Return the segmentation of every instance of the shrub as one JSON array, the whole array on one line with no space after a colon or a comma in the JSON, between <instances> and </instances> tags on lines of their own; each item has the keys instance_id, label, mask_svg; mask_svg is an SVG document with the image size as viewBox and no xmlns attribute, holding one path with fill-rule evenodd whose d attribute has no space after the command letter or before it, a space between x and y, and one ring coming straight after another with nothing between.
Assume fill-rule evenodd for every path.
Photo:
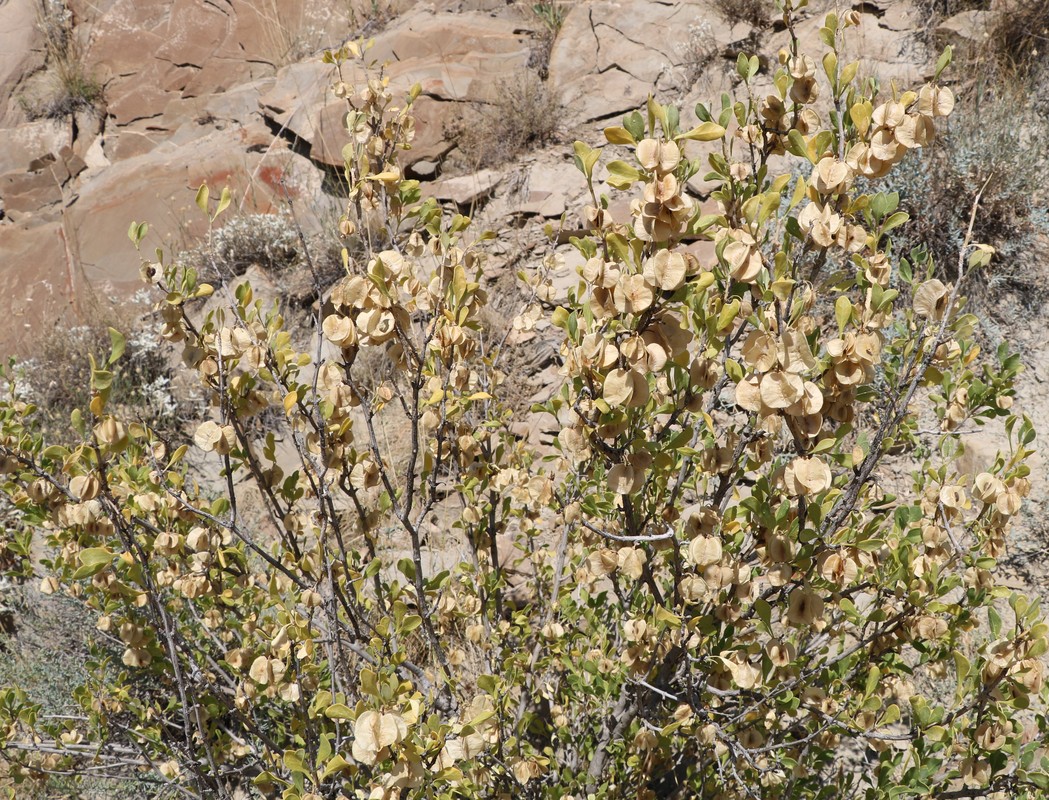
<instances>
[{"instance_id":1,"label":"shrub","mask_svg":"<svg viewBox=\"0 0 1049 800\"><path fill-rule=\"evenodd\" d=\"M127 413L147 419L158 432L168 436L178 432L183 424L197 418L198 404L193 392L184 387L176 388L172 384L176 376L170 364L171 355L159 336L161 325L158 320L138 319L124 310L90 306L82 323L67 327L59 323L41 338L28 357L13 366L18 400L33 404L36 423L51 439L65 439L70 436L70 417L73 412L88 414L92 393L90 387L92 364L105 365L115 341L122 341L123 357L112 373L113 390Z\"/></svg>"},{"instance_id":2,"label":"shrub","mask_svg":"<svg viewBox=\"0 0 1049 800\"><path fill-rule=\"evenodd\" d=\"M714 35L712 26L708 20L697 24L690 25L688 29L689 34L688 39L679 46L679 54L681 58L685 91L689 90L703 75L709 66L719 58L720 48Z\"/></svg>"},{"instance_id":3,"label":"shrub","mask_svg":"<svg viewBox=\"0 0 1049 800\"><path fill-rule=\"evenodd\" d=\"M1017 86L980 87L962 100L949 128L932 147L924 148L908 170L897 171L888 182L889 187L899 193L901 205L914 221L899 233L897 241L902 253L921 246L929 252L941 276L950 275L968 223L969 210L979 195L980 211L974 223L974 237L998 250L991 267L975 278L983 288L974 292L974 298L991 313L1006 312L1004 298L1011 293L1023 304L1038 304L1044 296L1046 244L1049 239L1049 222L1041 176L1049 166L1043 143L1049 138L1049 119L1033 110L1023 83Z\"/></svg>"},{"instance_id":4,"label":"shrub","mask_svg":"<svg viewBox=\"0 0 1049 800\"><path fill-rule=\"evenodd\" d=\"M289 212L282 213L248 214L234 217L212 230L204 243L178 256L179 262L196 270L204 281L226 284L245 273L250 267L257 267L280 284L290 305L301 306L313 302L339 278L345 275L342 252L345 244L348 255L360 251L357 238L340 238L334 228L326 233L307 236Z\"/></svg>"},{"instance_id":5,"label":"shrub","mask_svg":"<svg viewBox=\"0 0 1049 800\"><path fill-rule=\"evenodd\" d=\"M300 264L304 257L293 221L286 214L246 214L229 220L212 232L207 243L189 257L203 269L210 280L224 280L241 275L250 267L257 266L270 273L279 274Z\"/></svg>"},{"instance_id":6,"label":"shrub","mask_svg":"<svg viewBox=\"0 0 1049 800\"><path fill-rule=\"evenodd\" d=\"M908 222L886 193L860 193L857 178L877 179L933 138L954 98L936 82L887 98L869 97L832 48L818 63L794 50L776 70L770 95L756 94L757 56L739 58L740 100L696 107L699 125L683 129L679 111L653 101L604 133L624 157L606 163L610 186L634 194L630 224L612 221L593 177L605 153L577 141L575 158L592 191L578 284L561 297L538 271L515 327L524 331L545 316L559 333L562 381L532 417L517 420L502 403L501 351L479 347L484 235L470 238L470 219L420 199L418 182L403 180L397 156L410 143L412 99L398 103L378 76L361 88L335 87L348 100L350 216L372 232L370 258L332 290L309 350L296 349L280 315L240 283L226 307L199 310L213 288L164 258L143 263L190 368L207 389L215 412L183 447L169 448L119 417L103 374L73 447L46 446L17 400L0 405L0 453L4 490L45 542L9 542L26 555L48 549L31 570L45 592L75 595L97 614L97 667L77 694L81 717L49 719L16 686L0 691L0 745L16 781L103 762L118 774L148 774L187 796L227 798L250 782L261 795L292 800L362 797L683 797L758 798L1043 796L1047 631L1036 603L1002 586L997 563L1029 488L1030 422L1011 409L1018 359L1006 349L981 357L961 292L990 249L965 236L951 283L932 277L929 264L896 258L892 234ZM993 419L1003 424L1003 451L971 475L958 472L965 433ZM704 216L682 187L704 164L684 152L694 139L719 145L707 163L719 208ZM522 421L556 428L556 446L536 451L512 433ZM366 390L360 355L382 348L394 369ZM287 417L290 434L251 433L247 420L270 408ZM859 15L827 16L822 40L838 43ZM701 262L684 247L694 236L714 242L716 256ZM832 125L809 108L822 91L839 111ZM772 165L788 153L806 165L802 181ZM911 472L896 494L881 487L889 470ZM204 458L214 479L190 480L187 463ZM326 56L337 63L362 54L356 44Z\"/></svg>"},{"instance_id":7,"label":"shrub","mask_svg":"<svg viewBox=\"0 0 1049 800\"><path fill-rule=\"evenodd\" d=\"M520 77L498 83L497 94L498 100L464 116L453 133L461 157L467 169L473 170L500 166L526 152L547 144L555 138L560 118L558 99L536 73L527 70Z\"/></svg>"}]
</instances>

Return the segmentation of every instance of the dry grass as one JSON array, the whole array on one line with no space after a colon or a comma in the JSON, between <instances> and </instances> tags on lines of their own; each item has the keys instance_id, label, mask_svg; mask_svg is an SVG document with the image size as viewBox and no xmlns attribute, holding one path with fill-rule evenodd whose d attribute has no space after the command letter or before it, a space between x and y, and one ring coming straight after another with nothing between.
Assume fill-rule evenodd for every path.
<instances>
[{"instance_id":1,"label":"dry grass","mask_svg":"<svg viewBox=\"0 0 1049 800\"><path fill-rule=\"evenodd\" d=\"M42 118L61 119L77 112L100 109L104 103L103 87L92 75L86 63L74 25L73 13L62 0L39 0L37 8L37 26L43 36L46 54L47 79L42 92L35 96L21 98L20 104L30 120Z\"/></svg>"},{"instance_id":2,"label":"dry grass","mask_svg":"<svg viewBox=\"0 0 1049 800\"><path fill-rule=\"evenodd\" d=\"M760 30L769 26L771 19L771 12L775 6L767 0L715 0L714 7L723 20L730 25L741 23Z\"/></svg>"},{"instance_id":3,"label":"dry grass","mask_svg":"<svg viewBox=\"0 0 1049 800\"><path fill-rule=\"evenodd\" d=\"M1004 84L1019 75L1028 75L1046 63L1046 53L1049 46L1049 4L1040 0L1009 0L996 4L989 0L916 0L925 21L924 32L926 41L932 42L937 27L952 16L968 11L995 11L989 22L985 44L972 57L973 64L956 65L954 72L958 75L964 74L960 67L971 73L974 69L984 78L988 71L996 71L995 79Z\"/></svg>"},{"instance_id":4,"label":"dry grass","mask_svg":"<svg viewBox=\"0 0 1049 800\"><path fill-rule=\"evenodd\" d=\"M500 99L495 103L463 116L449 132L456 140L465 168L469 171L500 166L524 153L553 141L558 130L560 106L554 94L535 72L528 71L521 78L500 82L496 94Z\"/></svg>"},{"instance_id":5,"label":"dry grass","mask_svg":"<svg viewBox=\"0 0 1049 800\"><path fill-rule=\"evenodd\" d=\"M1044 69L1049 48L1049 4L1043 0L1011 0L999 12L990 32L990 45L1001 67L1012 72L1026 75L1039 68Z\"/></svg>"}]
</instances>

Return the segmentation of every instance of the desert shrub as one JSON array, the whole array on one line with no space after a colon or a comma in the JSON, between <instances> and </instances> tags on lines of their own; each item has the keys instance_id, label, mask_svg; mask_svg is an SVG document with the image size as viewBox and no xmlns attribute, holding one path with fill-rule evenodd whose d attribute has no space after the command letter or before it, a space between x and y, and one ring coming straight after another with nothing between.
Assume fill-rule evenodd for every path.
<instances>
[{"instance_id":1,"label":"desert shrub","mask_svg":"<svg viewBox=\"0 0 1049 800\"><path fill-rule=\"evenodd\" d=\"M740 99L696 107L699 125L683 130L679 110L653 101L604 133L620 159L577 141L574 156L591 189L578 283L561 296L538 270L514 326L525 331L545 317L557 332L562 378L546 402L519 418L502 402L501 351L480 345L485 240L402 177L397 154L410 143L412 92L403 102L376 76L364 87L336 86L348 103L348 217L369 230L370 255L331 291L309 349L297 349L281 315L241 281L227 303L200 308L215 289L163 255L142 265L188 368L207 389L214 415L177 449L120 417L106 375L93 374L94 398L72 446L47 445L16 397L0 404L0 462L4 490L35 536L16 540L43 592L75 596L95 612L100 652L121 651L76 690L80 717L49 718L15 686L0 691L0 748L17 782L104 762L115 774L147 775L188 797L228 798L245 787L282 800L365 797L696 797L743 798L1041 797L1049 784L1043 659L1049 630L1035 603L1002 585L998 563L1030 485L1031 424L1011 407L1019 359L1005 348L981 357L962 292L991 250L965 236L951 281L933 277L927 261L898 260L893 241L907 219L885 192L860 192L858 178L877 180L934 138L954 100L937 82L887 97L871 96L831 48L820 61L789 50L769 92L757 92L758 57L739 58ZM972 473L960 471L965 433L991 420L1002 424L1002 451ZM633 195L629 225L612 220L593 176L603 159L610 187ZM704 216L683 188L689 176L709 167L717 209ZM535 450L512 432L520 421L555 429L555 445ZM365 388L362 353L383 348L393 369ZM284 415L290 433L252 432L247 422L267 408ZM827 16L822 41L841 42L859 15ZM696 236L713 242L716 256L701 262L685 245ZM832 124L810 108L821 92L841 111ZM705 165L686 152L695 139L718 147ZM213 481L189 479L189 461L213 467ZM355 44L325 56L337 64L363 53ZM800 181L773 154L805 164Z\"/></svg>"},{"instance_id":2,"label":"desert shrub","mask_svg":"<svg viewBox=\"0 0 1049 800\"><path fill-rule=\"evenodd\" d=\"M973 223L974 236L998 250L991 266L975 279L984 289L973 293L984 309L1002 308L1003 293L1013 293L1024 303L1038 303L1045 293L1047 244L1049 240L1049 200L1041 177L1049 166L1044 144L1049 138L1049 119L1033 109L1022 83L1018 87L984 85L963 98L952 117L951 124L934 145L923 149L909 169L896 172L886 183L899 194L901 206L909 212L913 221L897 235L901 253L920 246L925 247L941 274L951 275L954 261L968 225L971 206L979 194L980 212Z\"/></svg>"},{"instance_id":3,"label":"desert shrub","mask_svg":"<svg viewBox=\"0 0 1049 800\"><path fill-rule=\"evenodd\" d=\"M279 274L299 265L303 259L298 235L293 222L287 214L247 214L231 218L211 233L207 242L196 251L188 255L188 259L199 265L198 269L206 270L205 277L211 280L220 280L241 275L251 266L257 266L270 273Z\"/></svg>"},{"instance_id":4,"label":"desert shrub","mask_svg":"<svg viewBox=\"0 0 1049 800\"><path fill-rule=\"evenodd\" d=\"M683 76L683 83L686 90L695 84L708 68L719 58L720 48L713 32L713 28L708 20L688 26L688 39L679 45L678 53L680 57Z\"/></svg>"},{"instance_id":5,"label":"desert shrub","mask_svg":"<svg viewBox=\"0 0 1049 800\"><path fill-rule=\"evenodd\" d=\"M112 372L113 389L128 414L149 420L157 431L167 436L177 432L183 424L196 418L200 410L193 392L174 388L170 352L158 335L161 329L159 320L150 316L138 318L122 309L93 305L85 312L83 322L70 326L58 323L40 338L28 356L13 365L18 399L32 405L39 425L54 439L68 437L71 414L75 411L87 415L92 397L91 385L92 364L104 367L116 340L122 341L123 357Z\"/></svg>"},{"instance_id":6,"label":"desert shrub","mask_svg":"<svg viewBox=\"0 0 1049 800\"><path fill-rule=\"evenodd\" d=\"M530 150L547 144L555 138L559 124L559 102L554 94L535 72L527 71L517 78L499 83L497 94L498 100L464 115L452 132L465 167L474 170L499 166Z\"/></svg>"},{"instance_id":7,"label":"desert shrub","mask_svg":"<svg viewBox=\"0 0 1049 800\"><path fill-rule=\"evenodd\" d=\"M358 237L339 237L334 227L322 234L307 235L289 212L277 213L250 213L232 217L212 230L204 242L176 257L181 263L196 270L203 281L225 284L242 275L251 267L257 267L279 282L286 293L285 298L293 305L303 305L314 301L340 277L345 275L342 252L344 248L355 254L361 249Z\"/></svg>"}]
</instances>

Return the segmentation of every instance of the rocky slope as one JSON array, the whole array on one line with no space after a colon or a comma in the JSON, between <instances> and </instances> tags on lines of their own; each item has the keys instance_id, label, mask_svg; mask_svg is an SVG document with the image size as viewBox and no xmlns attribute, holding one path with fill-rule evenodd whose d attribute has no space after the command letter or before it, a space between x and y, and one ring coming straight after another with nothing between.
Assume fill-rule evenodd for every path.
<instances>
[{"instance_id":1,"label":"rocky slope","mask_svg":"<svg viewBox=\"0 0 1049 800\"><path fill-rule=\"evenodd\" d=\"M0 347L23 353L46 326L77 319L89 297L125 296L137 287L138 257L125 238L131 220L148 220L159 238L146 243L189 247L204 231L199 215L188 213L198 184L231 185L240 213L267 213L298 199L309 225L324 216L325 178L341 165L343 105L329 93L330 67L320 63L319 52L362 33L376 36L373 54L399 88L420 82L424 92L417 105L418 133L409 166L439 198L464 203L493 200L490 217L499 225L535 217L560 217L582 185L566 175L563 144L495 171L472 171L464 158L456 159L453 130L478 107L498 108L507 89L536 71L548 77L542 91L562 105L555 125L566 143L577 137L597 143L600 123L640 106L649 94L684 100L684 108L730 87L729 67L738 51L762 40L763 52L775 52L786 32L725 20L711 0L529 3L500 0L451 0L379 2L302 0L69 0L3 0L0 4L0 315ZM912 82L927 65L914 33L920 21L907 0L856 3L865 20L855 45L873 74ZM814 38L825 2L816 2L801 35Z\"/></svg>"}]
</instances>

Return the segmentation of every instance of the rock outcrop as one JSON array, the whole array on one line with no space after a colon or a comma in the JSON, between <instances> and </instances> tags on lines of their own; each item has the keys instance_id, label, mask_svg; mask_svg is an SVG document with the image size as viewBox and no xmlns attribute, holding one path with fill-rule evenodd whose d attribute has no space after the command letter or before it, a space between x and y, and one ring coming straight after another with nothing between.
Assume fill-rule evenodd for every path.
<instances>
[{"instance_id":1,"label":"rock outcrop","mask_svg":"<svg viewBox=\"0 0 1049 800\"><path fill-rule=\"evenodd\" d=\"M137 288L139 258L125 237L132 219L152 224L150 244L189 248L208 226L191 202L201 181L234 189L236 213L278 211L289 198L308 211L336 182L343 158L345 104L330 93L331 67L320 62L319 54L365 32L376 40L370 52L398 91L420 84L414 145L407 158L410 173L427 181L426 193L470 211L489 205L487 224L498 228L536 217L579 225L572 216L585 197L585 186L565 159L565 144L526 156L515 166L456 174L452 129L475 108L486 107L507 114L505 90L548 54L546 89L562 104L559 125L563 140L600 141L600 127L643 104L650 93L691 106L732 87L734 57L764 37L763 49L776 46L786 33L773 27L760 31L721 19L710 0L582 0L570 4L556 38L529 4L490 0L392 0L379 4L381 19L370 15L372 2L333 3L318 0L91 0L69 0L69 16L43 20L36 0L9 0L0 6L0 312L9 323L0 327L0 347L25 350L40 327L70 318L89 295L123 295ZM865 2L865 53L883 69L908 77L924 60L910 57L897 24L912 8L905 0ZM76 59L85 77L101 84L105 103L95 110L75 102L50 107L55 118L37 118L29 93L61 90L54 64L58 58ZM821 8L813 2L812 17L802 23L802 36L815 38ZM69 50L56 54L56 40Z\"/></svg>"}]
</instances>

